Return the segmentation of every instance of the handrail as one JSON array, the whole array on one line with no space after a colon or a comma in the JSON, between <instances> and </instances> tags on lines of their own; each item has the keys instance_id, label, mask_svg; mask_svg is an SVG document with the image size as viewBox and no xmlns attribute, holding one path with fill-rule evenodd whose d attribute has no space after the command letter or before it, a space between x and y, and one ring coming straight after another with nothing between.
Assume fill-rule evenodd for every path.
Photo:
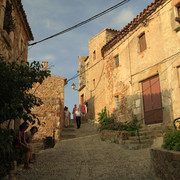
<instances>
[{"instance_id":1,"label":"handrail","mask_svg":"<svg viewBox=\"0 0 180 180\"><path fill-rule=\"evenodd\" d=\"M179 117L175 119L174 118L173 124L175 129L177 130L176 121L180 120L180 117Z\"/></svg>"}]
</instances>

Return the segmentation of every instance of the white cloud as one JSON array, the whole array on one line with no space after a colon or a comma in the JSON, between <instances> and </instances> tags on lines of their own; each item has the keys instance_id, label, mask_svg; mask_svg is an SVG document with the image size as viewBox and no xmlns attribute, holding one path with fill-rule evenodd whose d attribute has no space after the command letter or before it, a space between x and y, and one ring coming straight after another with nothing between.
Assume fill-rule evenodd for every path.
<instances>
[{"instance_id":1,"label":"white cloud","mask_svg":"<svg viewBox=\"0 0 180 180\"><path fill-rule=\"evenodd\" d=\"M59 24L59 23L54 21L50 19L44 19L44 21L43 21L46 28L50 30L57 30L55 31L62 29L63 26Z\"/></svg>"},{"instance_id":2,"label":"white cloud","mask_svg":"<svg viewBox=\"0 0 180 180\"><path fill-rule=\"evenodd\" d=\"M119 26L127 24L135 17L135 15L132 9L131 8L128 8L124 9L113 19L111 24L113 25L117 24Z\"/></svg>"},{"instance_id":3,"label":"white cloud","mask_svg":"<svg viewBox=\"0 0 180 180\"><path fill-rule=\"evenodd\" d=\"M35 57L32 57L28 58L28 61L35 61L33 60L40 61L52 61L50 62L55 61L56 57L55 59L55 56L50 54L47 54L42 57L37 57L39 58Z\"/></svg>"}]
</instances>

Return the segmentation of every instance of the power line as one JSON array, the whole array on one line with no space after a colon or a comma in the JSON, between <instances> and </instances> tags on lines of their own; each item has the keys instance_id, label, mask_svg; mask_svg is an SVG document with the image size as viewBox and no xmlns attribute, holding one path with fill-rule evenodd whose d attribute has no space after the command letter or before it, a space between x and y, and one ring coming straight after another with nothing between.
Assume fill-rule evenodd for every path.
<instances>
[{"instance_id":1,"label":"power line","mask_svg":"<svg viewBox=\"0 0 180 180\"><path fill-rule=\"evenodd\" d=\"M66 81L68 82L76 78L87 71L93 67L101 61L103 60L103 59L102 57L99 61L92 66L81 73L77 75L72 77L73 78L71 78ZM126 40L134 34L137 30L136 31L129 35L129 37L128 37L121 43L115 48L110 51L106 56L103 57L105 58L106 57L110 54L118 47ZM151 16L146 18L146 20L151 20L151 17L156 14L170 2L171 0L166 3L157 11L152 15ZM167 61L170 57L170 59L179 54L180 52L180 51L177 53L176 53L169 57L164 59L161 61L159 62L162 63L165 61ZM126 80L130 78L130 77L135 75L139 73L139 72L135 74L133 74L130 76L128 76ZM148 68L141 70L143 71L150 68L149 66ZM154 65L160 64L158 63ZM141 27L136 28L138 29Z\"/></svg>"},{"instance_id":2,"label":"power line","mask_svg":"<svg viewBox=\"0 0 180 180\"><path fill-rule=\"evenodd\" d=\"M131 0L124 0L119 3L111 7L96 15L91 17L92 18L90 18L75 25L62 31L57 33L53 35L43 39L39 41L37 41L31 44L29 44L29 46L33 46L37 44L50 39L65 33L70 31L85 24L98 18L108 13L121 6L125 4Z\"/></svg>"}]
</instances>

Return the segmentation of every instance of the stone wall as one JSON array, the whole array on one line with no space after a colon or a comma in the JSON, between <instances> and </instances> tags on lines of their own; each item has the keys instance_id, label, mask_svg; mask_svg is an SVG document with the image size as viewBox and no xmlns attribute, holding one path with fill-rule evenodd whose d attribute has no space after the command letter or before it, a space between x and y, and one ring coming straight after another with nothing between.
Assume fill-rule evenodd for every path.
<instances>
[{"instance_id":1,"label":"stone wall","mask_svg":"<svg viewBox=\"0 0 180 180\"><path fill-rule=\"evenodd\" d=\"M27 20L25 12L21 3L21 1L13 0L15 1L9 1L12 6L12 18L15 25L15 27L9 34L4 28L4 23L5 12L7 4L7 0L1 0L0 3L0 54L4 56L8 61L16 60L27 60L28 50L28 41L33 40L33 36Z\"/></svg>"},{"instance_id":2,"label":"stone wall","mask_svg":"<svg viewBox=\"0 0 180 180\"><path fill-rule=\"evenodd\" d=\"M151 149L150 153L151 157L151 164L157 177L159 177L164 180L176 180L180 179L180 172L179 174L180 166L180 152L171 151L160 149Z\"/></svg>"},{"instance_id":3,"label":"stone wall","mask_svg":"<svg viewBox=\"0 0 180 180\"><path fill-rule=\"evenodd\" d=\"M31 29L28 23L25 12L22 5L21 1L17 0L0 0L0 55L4 57L7 62L15 61L17 62L22 60L27 61L28 51L28 42L33 39L33 33L32 35ZM12 18L15 25L14 29L10 32L8 33L6 29L4 28L5 18L5 14L7 3L8 1L12 7ZM13 128L19 125L19 123L14 123L14 121L11 121L10 128ZM3 128L7 128L7 123L5 123L0 125L2 129Z\"/></svg>"},{"instance_id":4,"label":"stone wall","mask_svg":"<svg viewBox=\"0 0 180 180\"><path fill-rule=\"evenodd\" d=\"M36 114L37 114L40 120L41 124L39 127L39 130L35 138L40 139L41 139L47 136L53 136L54 131L55 139L59 139L60 136L62 131L62 128L64 124L64 87L66 79L58 76L52 75L51 76L44 80L42 84L41 85L37 84L36 83L31 91L31 93L33 93L38 97L42 99L43 103L40 107L36 107L31 111Z\"/></svg>"}]
</instances>

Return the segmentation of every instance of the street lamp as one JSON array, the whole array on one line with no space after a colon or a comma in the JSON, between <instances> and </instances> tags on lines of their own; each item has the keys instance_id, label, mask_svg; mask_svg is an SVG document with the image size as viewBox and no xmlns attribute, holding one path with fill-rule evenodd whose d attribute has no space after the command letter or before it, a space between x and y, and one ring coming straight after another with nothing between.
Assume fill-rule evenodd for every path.
<instances>
[{"instance_id":1,"label":"street lamp","mask_svg":"<svg viewBox=\"0 0 180 180\"><path fill-rule=\"evenodd\" d=\"M79 91L77 90L79 89L75 89L76 87L76 85L73 83L71 86L73 90Z\"/></svg>"}]
</instances>

